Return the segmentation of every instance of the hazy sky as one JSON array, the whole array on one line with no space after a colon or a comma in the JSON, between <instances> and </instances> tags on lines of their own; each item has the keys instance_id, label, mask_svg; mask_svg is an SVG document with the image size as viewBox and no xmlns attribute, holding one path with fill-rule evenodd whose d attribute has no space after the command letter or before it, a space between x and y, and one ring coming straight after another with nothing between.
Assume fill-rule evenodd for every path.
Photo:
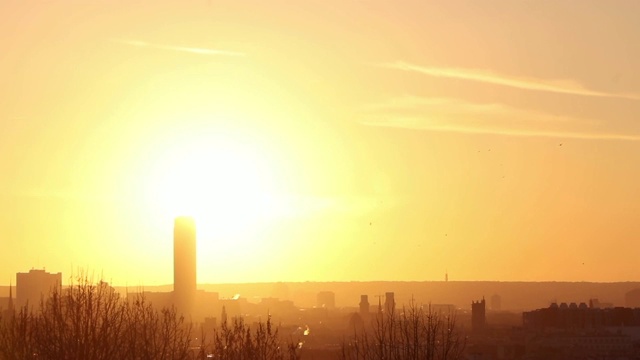
<instances>
[{"instance_id":1,"label":"hazy sky","mask_svg":"<svg viewBox=\"0 0 640 360\"><path fill-rule=\"evenodd\" d=\"M0 1L0 283L8 283L14 273L38 267L68 275L79 268L99 273L118 284L167 284L172 282L172 217L181 214L195 215L198 227L198 282L231 282L331 280L442 280L447 269L451 280L555 280L600 281L640 280L640 213L640 1L516 1L258 0L246 1Z\"/></svg>"}]
</instances>

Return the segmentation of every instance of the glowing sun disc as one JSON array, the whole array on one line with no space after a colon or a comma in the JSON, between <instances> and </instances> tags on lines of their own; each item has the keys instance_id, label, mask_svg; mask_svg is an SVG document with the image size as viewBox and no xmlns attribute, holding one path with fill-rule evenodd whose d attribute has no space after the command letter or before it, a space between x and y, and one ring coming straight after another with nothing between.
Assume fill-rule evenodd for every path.
<instances>
[{"instance_id":1,"label":"glowing sun disc","mask_svg":"<svg viewBox=\"0 0 640 360\"><path fill-rule=\"evenodd\" d=\"M277 205L272 192L272 176L270 167L250 145L221 138L210 137L178 144L167 148L156 162L148 192L151 202L162 209L165 214L172 216L187 215L194 216L201 226L208 223L216 227L218 232L238 232L257 223L262 219L277 212Z\"/></svg>"}]
</instances>

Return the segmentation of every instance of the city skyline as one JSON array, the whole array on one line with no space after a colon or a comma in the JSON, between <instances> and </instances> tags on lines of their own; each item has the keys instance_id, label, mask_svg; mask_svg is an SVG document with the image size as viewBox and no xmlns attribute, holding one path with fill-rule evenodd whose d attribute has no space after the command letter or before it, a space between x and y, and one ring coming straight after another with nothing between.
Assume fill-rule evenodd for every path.
<instances>
[{"instance_id":1,"label":"city skyline","mask_svg":"<svg viewBox=\"0 0 640 360\"><path fill-rule=\"evenodd\" d=\"M174 218L182 215L194 217L198 227L196 267L198 283L341 281L442 281L446 273L451 281L572 281L611 282L640 280L636 256L640 249L640 190L640 76L636 70L640 55L640 2L622 0L547 2L404 1L394 5L385 1L203 1L77 2L72 0L41 4L0 1L0 182L0 275L7 286L12 275L33 267L69 274L79 268L108 275L107 281L123 286L172 284Z\"/></svg>"}]
</instances>

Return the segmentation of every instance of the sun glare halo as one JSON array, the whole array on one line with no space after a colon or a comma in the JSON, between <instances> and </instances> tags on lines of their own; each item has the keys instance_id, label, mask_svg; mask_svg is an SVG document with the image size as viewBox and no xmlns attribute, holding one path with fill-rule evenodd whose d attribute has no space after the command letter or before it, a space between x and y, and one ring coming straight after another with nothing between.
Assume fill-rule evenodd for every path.
<instances>
[{"instance_id":1,"label":"sun glare halo","mask_svg":"<svg viewBox=\"0 0 640 360\"><path fill-rule=\"evenodd\" d=\"M248 144L220 137L205 137L198 140L177 144L166 149L156 162L148 194L152 203L156 205L164 215L173 217L183 215L194 216L201 232L209 228L215 229L215 233L222 236L237 235L251 229L282 211L282 204L278 202L274 191L272 167L261 157L257 149Z\"/></svg>"}]
</instances>

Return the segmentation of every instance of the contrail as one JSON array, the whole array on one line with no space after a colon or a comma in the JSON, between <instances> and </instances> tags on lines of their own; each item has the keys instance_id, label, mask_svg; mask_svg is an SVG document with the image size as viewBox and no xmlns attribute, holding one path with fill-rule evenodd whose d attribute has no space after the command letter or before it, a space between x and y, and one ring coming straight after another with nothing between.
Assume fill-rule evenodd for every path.
<instances>
[{"instance_id":1,"label":"contrail","mask_svg":"<svg viewBox=\"0 0 640 360\"><path fill-rule=\"evenodd\" d=\"M634 94L620 94L595 91L584 88L581 84L568 80L550 80L512 77L485 71L469 69L465 69L441 67L426 67L399 61L392 63L385 63L377 65L382 67L418 73L430 76L436 77L467 80L510 87L520 89L572 95L596 97L619 98L635 100L640 100L640 95Z\"/></svg>"},{"instance_id":2,"label":"contrail","mask_svg":"<svg viewBox=\"0 0 640 360\"><path fill-rule=\"evenodd\" d=\"M177 46L161 44L156 44L143 41L127 39L110 39L110 41L131 46L140 47L144 47L165 50L189 53L200 55L227 56L233 56L237 57L246 56L245 53L227 50L205 48Z\"/></svg>"},{"instance_id":3,"label":"contrail","mask_svg":"<svg viewBox=\"0 0 640 360\"><path fill-rule=\"evenodd\" d=\"M569 138L587 140L611 140L634 141L640 141L640 135L630 135L610 133L584 133L569 131L551 131L529 130L500 129L496 129L462 126L422 125L412 121L395 121L391 120L381 121L367 121L365 120L358 123L368 126L411 129L428 131L451 132L474 134L487 134L507 136L532 137L559 138Z\"/></svg>"}]
</instances>

